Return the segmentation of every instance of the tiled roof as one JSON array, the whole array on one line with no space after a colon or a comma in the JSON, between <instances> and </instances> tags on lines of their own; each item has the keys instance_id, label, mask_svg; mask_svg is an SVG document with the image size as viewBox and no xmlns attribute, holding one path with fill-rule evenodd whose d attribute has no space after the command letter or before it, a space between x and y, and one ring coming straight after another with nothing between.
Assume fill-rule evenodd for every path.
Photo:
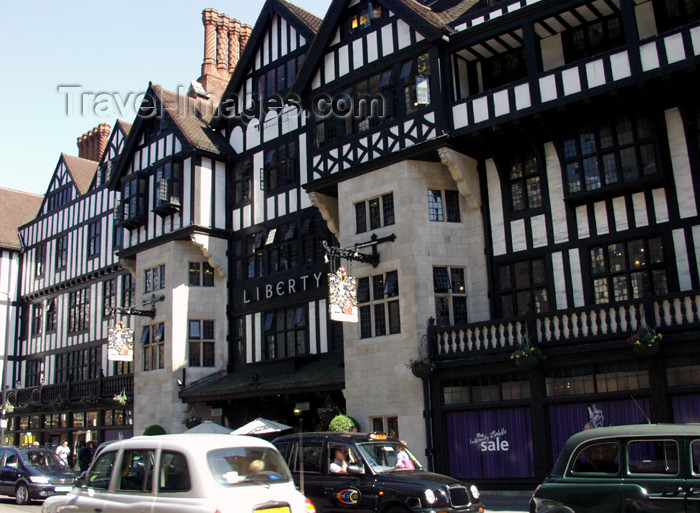
<instances>
[{"instance_id":1,"label":"tiled roof","mask_svg":"<svg viewBox=\"0 0 700 513\"><path fill-rule=\"evenodd\" d=\"M36 217L43 200L43 196L0 187L0 247L4 248L19 249L21 248L18 232L19 227L29 222Z\"/></svg>"},{"instance_id":2,"label":"tiled roof","mask_svg":"<svg viewBox=\"0 0 700 513\"><path fill-rule=\"evenodd\" d=\"M323 19L286 0L279 0L279 3L289 9L300 21L306 25L315 33L317 33L323 21Z\"/></svg>"},{"instance_id":3,"label":"tiled roof","mask_svg":"<svg viewBox=\"0 0 700 513\"><path fill-rule=\"evenodd\" d=\"M208 122L214 110L211 105L207 105L208 109L204 109L204 113L197 107L206 105L204 100L196 100L165 89L152 83L151 86L172 119L192 145L199 149L218 155L223 155L231 151L226 139L218 132L211 129Z\"/></svg>"},{"instance_id":4,"label":"tiled roof","mask_svg":"<svg viewBox=\"0 0 700 513\"><path fill-rule=\"evenodd\" d=\"M81 195L87 192L96 172L98 165L97 161L94 161L62 153L61 155L66 165L78 192Z\"/></svg>"},{"instance_id":5,"label":"tiled roof","mask_svg":"<svg viewBox=\"0 0 700 513\"><path fill-rule=\"evenodd\" d=\"M421 16L437 28L447 29L446 25L450 24L456 20L463 14L476 4L479 0L398 0L403 4Z\"/></svg>"}]
</instances>

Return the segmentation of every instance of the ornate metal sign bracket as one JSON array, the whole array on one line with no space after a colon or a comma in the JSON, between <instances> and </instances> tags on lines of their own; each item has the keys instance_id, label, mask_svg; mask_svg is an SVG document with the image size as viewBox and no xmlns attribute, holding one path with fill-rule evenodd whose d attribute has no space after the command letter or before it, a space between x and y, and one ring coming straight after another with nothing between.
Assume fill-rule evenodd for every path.
<instances>
[{"instance_id":1,"label":"ornate metal sign bracket","mask_svg":"<svg viewBox=\"0 0 700 513\"><path fill-rule=\"evenodd\" d=\"M395 234L380 238L373 234L370 241L359 243L347 248L333 247L329 246L327 242L323 240L323 245L326 251L325 258L326 263L332 262L337 258L342 258L347 260L356 261L363 263L368 263L376 268L380 261L380 256L377 248L378 244L386 242L393 242L396 238ZM371 254L360 253L359 249L369 248L373 249Z\"/></svg>"}]
</instances>

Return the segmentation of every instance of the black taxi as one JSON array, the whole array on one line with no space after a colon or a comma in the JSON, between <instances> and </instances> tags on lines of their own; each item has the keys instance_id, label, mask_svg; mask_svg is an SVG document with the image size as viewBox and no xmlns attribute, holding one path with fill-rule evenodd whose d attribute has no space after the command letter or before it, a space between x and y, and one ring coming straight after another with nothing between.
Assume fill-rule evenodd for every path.
<instances>
[{"instance_id":1,"label":"black taxi","mask_svg":"<svg viewBox=\"0 0 700 513\"><path fill-rule=\"evenodd\" d=\"M310 499L319 513L355 512L360 513L479 513L484 511L477 487L447 476L426 471L403 443L382 433L353 433L315 432L288 435L277 438L273 442L285 458L300 491ZM337 457L346 462L338 466Z\"/></svg>"},{"instance_id":2,"label":"black taxi","mask_svg":"<svg viewBox=\"0 0 700 513\"><path fill-rule=\"evenodd\" d=\"M700 513L700 425L684 424L647 424L595 428L577 433L568 439L559 455L549 476L538 486L530 500L530 513L627 513L642 512L665 513Z\"/></svg>"}]
</instances>

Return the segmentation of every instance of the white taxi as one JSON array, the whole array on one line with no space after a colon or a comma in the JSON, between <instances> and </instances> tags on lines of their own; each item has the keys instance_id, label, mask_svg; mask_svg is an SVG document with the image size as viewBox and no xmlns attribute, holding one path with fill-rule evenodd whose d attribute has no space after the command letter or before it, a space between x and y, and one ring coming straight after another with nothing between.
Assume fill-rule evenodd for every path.
<instances>
[{"instance_id":1,"label":"white taxi","mask_svg":"<svg viewBox=\"0 0 700 513\"><path fill-rule=\"evenodd\" d=\"M313 504L296 489L288 468L277 449L267 441L253 437L222 434L176 434L176 435L142 436L116 442L105 447L67 495L48 498L43 504L42 513L93 513L98 510L104 513L249 513L316 513Z\"/></svg>"}]
</instances>

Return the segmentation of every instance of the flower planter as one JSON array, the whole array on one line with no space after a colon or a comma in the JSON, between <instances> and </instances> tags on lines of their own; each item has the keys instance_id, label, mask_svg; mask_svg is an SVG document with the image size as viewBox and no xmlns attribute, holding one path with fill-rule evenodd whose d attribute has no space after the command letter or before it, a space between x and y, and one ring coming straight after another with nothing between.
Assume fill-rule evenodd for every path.
<instances>
[{"instance_id":1,"label":"flower planter","mask_svg":"<svg viewBox=\"0 0 700 513\"><path fill-rule=\"evenodd\" d=\"M414 365L411 369L412 373L417 377L423 379L429 378L433 372L433 367L429 365L422 365Z\"/></svg>"},{"instance_id":2,"label":"flower planter","mask_svg":"<svg viewBox=\"0 0 700 513\"><path fill-rule=\"evenodd\" d=\"M515 365L522 369L530 369L535 368L538 364L541 358L537 355L534 354L530 355L515 356L513 359Z\"/></svg>"},{"instance_id":3,"label":"flower planter","mask_svg":"<svg viewBox=\"0 0 700 513\"><path fill-rule=\"evenodd\" d=\"M645 357L652 356L658 353L660 348L660 344L655 339L650 341L641 341L637 343L632 344L631 347L635 354L639 356Z\"/></svg>"},{"instance_id":4,"label":"flower planter","mask_svg":"<svg viewBox=\"0 0 700 513\"><path fill-rule=\"evenodd\" d=\"M200 424L201 424L201 420L197 418L189 418L185 420L185 426L189 429L190 429Z\"/></svg>"}]
</instances>

